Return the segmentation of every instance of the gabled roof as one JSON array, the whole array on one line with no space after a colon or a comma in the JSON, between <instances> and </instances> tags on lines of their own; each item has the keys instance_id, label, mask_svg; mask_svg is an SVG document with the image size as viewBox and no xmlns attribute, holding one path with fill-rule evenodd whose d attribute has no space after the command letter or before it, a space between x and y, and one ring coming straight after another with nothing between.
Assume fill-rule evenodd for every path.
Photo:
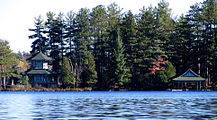
<instances>
[{"instance_id":1,"label":"gabled roof","mask_svg":"<svg viewBox=\"0 0 217 120\"><path fill-rule=\"evenodd\" d=\"M178 77L173 79L175 81L206 81L204 80L206 79L201 77L190 69L188 69L185 73Z\"/></svg>"},{"instance_id":2,"label":"gabled roof","mask_svg":"<svg viewBox=\"0 0 217 120\"><path fill-rule=\"evenodd\" d=\"M49 57L44 54L40 51L41 52L37 53L31 57L26 60L42 60L51 61L53 59Z\"/></svg>"},{"instance_id":3,"label":"gabled roof","mask_svg":"<svg viewBox=\"0 0 217 120\"><path fill-rule=\"evenodd\" d=\"M201 77L199 75L195 73L190 69L188 69L185 73L180 76L183 77Z\"/></svg>"}]
</instances>

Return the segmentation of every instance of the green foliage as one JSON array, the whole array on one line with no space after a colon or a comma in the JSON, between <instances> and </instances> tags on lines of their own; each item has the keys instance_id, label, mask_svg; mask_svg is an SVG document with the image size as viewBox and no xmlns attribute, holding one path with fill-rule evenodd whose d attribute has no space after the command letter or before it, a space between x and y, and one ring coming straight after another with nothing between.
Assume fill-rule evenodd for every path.
<instances>
[{"instance_id":1,"label":"green foliage","mask_svg":"<svg viewBox=\"0 0 217 120\"><path fill-rule=\"evenodd\" d=\"M173 39L171 39L173 31L174 31L174 22L171 18L171 9L169 9L169 3L164 0L163 0L158 3L158 7L154 9L155 23L155 39L159 41L158 43L160 43L159 45L161 46L161 50L165 53L166 57L170 60L170 59L174 53L173 49L174 47L173 43Z\"/></svg>"},{"instance_id":2,"label":"green foliage","mask_svg":"<svg viewBox=\"0 0 217 120\"><path fill-rule=\"evenodd\" d=\"M27 76L22 76L22 77L18 82L25 85L29 85L29 77Z\"/></svg>"},{"instance_id":3,"label":"green foliage","mask_svg":"<svg viewBox=\"0 0 217 120\"><path fill-rule=\"evenodd\" d=\"M121 29L117 28L118 29L113 32L115 41L114 48L114 54L113 52L114 56L114 79L113 77L114 81L113 80L114 84L114 85L119 86L121 86L125 84L126 85L129 81L128 76L126 76L129 71L126 67L126 65L125 58L123 52L124 54L124 49L122 45L122 41L120 37L120 30Z\"/></svg>"},{"instance_id":4,"label":"green foliage","mask_svg":"<svg viewBox=\"0 0 217 120\"><path fill-rule=\"evenodd\" d=\"M135 71L134 62L135 64L136 55L137 51L136 46L137 41L136 34L136 25L135 18L131 11L128 11L128 12L123 19L122 23L120 27L121 27L120 29L121 35L123 46L125 49L123 53L125 58L126 63L125 65L127 70L128 68L129 72L127 72L127 78L131 81L133 80L132 75L133 71Z\"/></svg>"},{"instance_id":5,"label":"green foliage","mask_svg":"<svg viewBox=\"0 0 217 120\"><path fill-rule=\"evenodd\" d=\"M66 28L65 34L64 36L66 41L64 41L70 45L68 46L66 46L66 51L70 51L66 53L70 55L68 55L71 60L74 48L73 42L75 33L74 34L75 29L74 25L75 13L72 11L71 11L67 13L66 20L66 26L65 30Z\"/></svg>"},{"instance_id":6,"label":"green foliage","mask_svg":"<svg viewBox=\"0 0 217 120\"><path fill-rule=\"evenodd\" d=\"M95 69L95 64L94 57L89 51L85 53L87 54L86 55L84 59L84 69L81 75L81 76L83 87L95 87L95 86L97 82L97 73Z\"/></svg>"},{"instance_id":7,"label":"green foliage","mask_svg":"<svg viewBox=\"0 0 217 120\"><path fill-rule=\"evenodd\" d=\"M96 69L98 77L98 84L97 82L98 89L103 90L109 86L109 78L108 73L110 61L110 57L111 51L110 52L111 46L109 46L110 41L109 40L109 32L107 31L109 24L108 26L108 22L106 10L105 6L99 5L92 9L90 23L91 31L92 43L94 43L93 46L93 55L95 59L96 65Z\"/></svg>"},{"instance_id":8,"label":"green foliage","mask_svg":"<svg viewBox=\"0 0 217 120\"><path fill-rule=\"evenodd\" d=\"M159 71L159 73L158 71L155 79L156 79L155 85L156 84L155 86L158 85L157 87L159 87L159 85L166 83L168 83L168 77L165 73L164 71Z\"/></svg>"},{"instance_id":9,"label":"green foliage","mask_svg":"<svg viewBox=\"0 0 217 120\"><path fill-rule=\"evenodd\" d=\"M176 70L172 63L171 62L167 62L165 65L166 68L165 71L164 71L168 79L170 79L176 75ZM169 82L169 81L168 80L168 82Z\"/></svg>"},{"instance_id":10,"label":"green foliage","mask_svg":"<svg viewBox=\"0 0 217 120\"><path fill-rule=\"evenodd\" d=\"M155 37L155 31L154 27L156 24L154 21L154 13L152 8L148 8L148 9L143 8L139 16L140 16L138 20L138 27L139 31L137 34L138 38L138 42L137 42L139 49L138 51L140 52L138 56L142 56L142 57L138 59L141 59L141 63L140 64L146 65L148 66L144 66L140 65L144 71L144 73L149 72L148 68L151 61L152 62L158 60L158 57L160 57L164 55L164 51L163 53L161 46L160 48L161 44L161 43L159 39L158 40L156 35Z\"/></svg>"},{"instance_id":11,"label":"green foliage","mask_svg":"<svg viewBox=\"0 0 217 120\"><path fill-rule=\"evenodd\" d=\"M154 83L153 84L155 85L152 85L156 88L155 89L159 90L163 90L166 89L171 81L171 78L175 76L176 74L176 70L174 66L173 66L171 62L167 62L165 65L165 70L163 71L158 71L155 77Z\"/></svg>"},{"instance_id":12,"label":"green foliage","mask_svg":"<svg viewBox=\"0 0 217 120\"><path fill-rule=\"evenodd\" d=\"M174 33L174 37L176 48L175 47L176 55L172 57L171 62L173 62L176 67L178 75L182 73L189 68L191 68L203 77L207 78L208 81L212 81L211 80L215 81L216 71L214 70L216 66L215 62L216 58L216 26L217 10L217 6L215 0L207 0L203 2L193 5L186 16L182 16L179 21L176 25L176 29Z\"/></svg>"},{"instance_id":13,"label":"green foliage","mask_svg":"<svg viewBox=\"0 0 217 120\"><path fill-rule=\"evenodd\" d=\"M90 46L90 42L89 21L90 23L89 18L89 10L87 9L81 9L77 15L74 20L74 26L76 29L74 32L74 41L73 41L75 45L75 56L77 60L76 62L78 63L82 63L84 62L83 60L85 57L85 55Z\"/></svg>"},{"instance_id":14,"label":"green foliage","mask_svg":"<svg viewBox=\"0 0 217 120\"><path fill-rule=\"evenodd\" d=\"M7 78L18 80L22 77L18 74L20 73L18 66L18 60L16 58L16 54L12 53L11 49L10 51L9 43L8 41L0 40L0 82L3 83L3 87L5 88L7 84L7 80L10 80Z\"/></svg>"},{"instance_id":15,"label":"green foliage","mask_svg":"<svg viewBox=\"0 0 217 120\"><path fill-rule=\"evenodd\" d=\"M54 59L53 64L53 70L57 73L55 78L59 77L58 75L65 71L62 68L64 65L63 57L69 57L71 71L74 76L76 82L68 83L71 85L76 83L76 87L95 87L99 90L106 90L111 86L117 85L127 87L133 90L146 90L151 89L166 88L175 74L179 75L189 68L191 68L202 76L213 82L217 82L215 78L217 77L217 44L216 31L217 7L215 0L205 0L204 2L193 5L186 16L181 16L178 20L174 20L171 16L171 11L167 2L163 0L155 8L149 7L147 8L143 7L138 15L135 15L130 11L123 13L121 8L117 4L113 3L107 6L99 5L90 10L86 8L82 8L78 13L69 12L66 17L61 13L57 15L51 12L47 12L47 20L42 20L40 17L35 20L35 29L30 29L36 33L29 37L34 39L32 52L40 50ZM164 65L156 63L160 61L169 61L166 65L166 70L161 69ZM120 28L120 31L115 29Z\"/></svg>"},{"instance_id":16,"label":"green foliage","mask_svg":"<svg viewBox=\"0 0 217 120\"><path fill-rule=\"evenodd\" d=\"M192 66L194 63L191 61L190 60L194 59L195 55L196 55L199 53L192 51L195 47L196 46L191 44L194 42L195 36L193 35L194 29L193 31L192 26L189 22L188 19L183 16L181 16L179 20L176 24L174 34L173 33L174 45L176 46L174 49L175 53L176 54L172 56L171 62L176 66L177 74L181 74L186 70L193 67Z\"/></svg>"},{"instance_id":17,"label":"green foliage","mask_svg":"<svg viewBox=\"0 0 217 120\"><path fill-rule=\"evenodd\" d=\"M47 40L44 34L45 30L45 27L44 22L41 17L40 15L38 18L35 18L35 27L37 28L33 29L29 29L29 31L35 32L35 34L29 36L29 39L34 39L34 41L32 43L32 51L30 53L34 54L40 51L44 52L42 53L47 53Z\"/></svg>"},{"instance_id":18,"label":"green foliage","mask_svg":"<svg viewBox=\"0 0 217 120\"><path fill-rule=\"evenodd\" d=\"M61 75L62 79L63 87L70 87L75 84L75 79L71 71L71 69L68 58L66 57L63 58L63 63L61 67Z\"/></svg>"}]
</instances>

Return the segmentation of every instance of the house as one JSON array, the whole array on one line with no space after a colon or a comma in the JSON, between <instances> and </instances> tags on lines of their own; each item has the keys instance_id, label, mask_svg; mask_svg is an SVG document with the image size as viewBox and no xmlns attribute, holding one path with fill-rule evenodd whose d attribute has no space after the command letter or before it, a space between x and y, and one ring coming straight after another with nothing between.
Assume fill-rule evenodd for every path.
<instances>
[{"instance_id":1,"label":"house","mask_svg":"<svg viewBox=\"0 0 217 120\"><path fill-rule=\"evenodd\" d=\"M201 77L197 74L195 73L190 69L188 69L185 73L178 77L173 79L173 81L175 88L180 89L186 89L184 90L188 89L201 90L202 87L206 85L204 84L206 79Z\"/></svg>"},{"instance_id":2,"label":"house","mask_svg":"<svg viewBox=\"0 0 217 120\"><path fill-rule=\"evenodd\" d=\"M54 84L54 80L53 78L54 72L52 70L52 65L50 63L52 62L52 58L51 58L47 56L41 52L37 53L31 57L26 60L29 60L31 62L31 66L29 70L25 73L28 75L29 79L29 83L33 86L38 85L44 87L48 87L48 88L52 86Z\"/></svg>"}]
</instances>

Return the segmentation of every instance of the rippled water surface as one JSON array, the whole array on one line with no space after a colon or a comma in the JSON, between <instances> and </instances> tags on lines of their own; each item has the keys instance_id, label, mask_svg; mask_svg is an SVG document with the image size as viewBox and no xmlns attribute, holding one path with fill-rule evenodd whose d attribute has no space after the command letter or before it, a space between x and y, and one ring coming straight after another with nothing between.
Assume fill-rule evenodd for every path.
<instances>
[{"instance_id":1,"label":"rippled water surface","mask_svg":"<svg viewBox=\"0 0 217 120\"><path fill-rule=\"evenodd\" d=\"M158 119L217 119L217 92L0 92L0 120L6 119L8 120L17 119L21 120L30 119L38 120L63 119L118 119Z\"/></svg>"}]
</instances>

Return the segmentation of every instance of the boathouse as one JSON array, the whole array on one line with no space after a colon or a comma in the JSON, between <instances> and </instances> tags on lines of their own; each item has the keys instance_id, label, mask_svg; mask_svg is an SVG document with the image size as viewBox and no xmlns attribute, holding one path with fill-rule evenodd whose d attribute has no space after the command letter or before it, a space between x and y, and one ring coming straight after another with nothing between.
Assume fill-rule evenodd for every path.
<instances>
[{"instance_id":1,"label":"boathouse","mask_svg":"<svg viewBox=\"0 0 217 120\"><path fill-rule=\"evenodd\" d=\"M29 79L29 83L34 87L36 85L38 85L44 87L52 87L50 86L54 83L53 76L52 65L50 64L52 60L53 59L45 55L44 55L41 51L37 53L28 59L26 60L29 60L31 62L31 66L29 70L28 70L26 74L28 75Z\"/></svg>"},{"instance_id":2,"label":"boathouse","mask_svg":"<svg viewBox=\"0 0 217 120\"><path fill-rule=\"evenodd\" d=\"M192 90L201 90L202 88L203 86L204 88L205 82L206 79L201 77L190 69L188 69L185 73L178 77L173 79L173 82L176 89L189 90L189 89Z\"/></svg>"}]
</instances>

